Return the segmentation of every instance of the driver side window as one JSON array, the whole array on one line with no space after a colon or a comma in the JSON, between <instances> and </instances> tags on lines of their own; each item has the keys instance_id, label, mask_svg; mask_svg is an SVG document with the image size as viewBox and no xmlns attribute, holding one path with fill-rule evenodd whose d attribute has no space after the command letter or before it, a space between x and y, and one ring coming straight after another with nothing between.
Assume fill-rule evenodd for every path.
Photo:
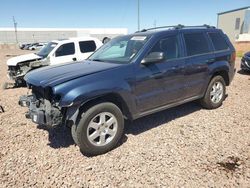
<instances>
[{"instance_id":1,"label":"driver side window","mask_svg":"<svg viewBox=\"0 0 250 188\"><path fill-rule=\"evenodd\" d=\"M164 38L158 41L150 51L148 54L152 53L153 52L163 52L164 56L164 60L171 60L175 59L179 57L179 53L178 40L177 36L171 36Z\"/></svg>"},{"instance_id":2,"label":"driver side window","mask_svg":"<svg viewBox=\"0 0 250 188\"><path fill-rule=\"evenodd\" d=\"M62 56L71 55L75 54L75 47L74 43L66 43L68 44L64 44L59 47L56 51L55 56L58 57Z\"/></svg>"}]
</instances>

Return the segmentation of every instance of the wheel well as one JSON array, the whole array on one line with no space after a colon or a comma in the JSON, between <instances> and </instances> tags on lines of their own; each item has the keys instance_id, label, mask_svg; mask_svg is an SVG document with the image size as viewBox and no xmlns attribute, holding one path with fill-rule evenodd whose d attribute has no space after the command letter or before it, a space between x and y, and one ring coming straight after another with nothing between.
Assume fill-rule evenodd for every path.
<instances>
[{"instance_id":1,"label":"wheel well","mask_svg":"<svg viewBox=\"0 0 250 188\"><path fill-rule=\"evenodd\" d=\"M106 94L92 99L82 104L82 106L80 108L80 112L84 112L85 111L91 107L97 104L104 102L110 102L116 105L121 110L123 114L125 119L132 119L131 115L127 106L125 102L118 94L110 93L111 94Z\"/></svg>"},{"instance_id":2,"label":"wheel well","mask_svg":"<svg viewBox=\"0 0 250 188\"><path fill-rule=\"evenodd\" d=\"M229 79L228 72L226 71L219 71L214 73L212 78L219 75L222 76L226 84L227 87L229 84Z\"/></svg>"}]
</instances>

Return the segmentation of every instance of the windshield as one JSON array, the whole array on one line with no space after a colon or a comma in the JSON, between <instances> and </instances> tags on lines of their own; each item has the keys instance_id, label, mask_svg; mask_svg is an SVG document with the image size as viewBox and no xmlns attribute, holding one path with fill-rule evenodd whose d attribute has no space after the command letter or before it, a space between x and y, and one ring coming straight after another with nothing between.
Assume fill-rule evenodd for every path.
<instances>
[{"instance_id":1,"label":"windshield","mask_svg":"<svg viewBox=\"0 0 250 188\"><path fill-rule=\"evenodd\" d=\"M124 36L113 39L104 45L92 55L89 58L89 60L96 61L100 61L118 63L123 64L130 63L135 56L140 51L147 41L148 40L148 36L134 36L128 35L130 36Z\"/></svg>"},{"instance_id":2,"label":"windshield","mask_svg":"<svg viewBox=\"0 0 250 188\"><path fill-rule=\"evenodd\" d=\"M52 42L50 42L42 48L37 54L38 55L43 57L43 58L47 57L50 52L56 47L58 43Z\"/></svg>"}]
</instances>

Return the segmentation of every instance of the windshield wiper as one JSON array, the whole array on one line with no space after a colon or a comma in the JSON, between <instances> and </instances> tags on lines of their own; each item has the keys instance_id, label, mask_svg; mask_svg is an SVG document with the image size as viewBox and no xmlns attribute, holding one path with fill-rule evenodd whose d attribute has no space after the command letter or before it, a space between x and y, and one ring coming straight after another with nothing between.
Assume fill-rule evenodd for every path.
<instances>
[{"instance_id":1,"label":"windshield wiper","mask_svg":"<svg viewBox=\"0 0 250 188\"><path fill-rule=\"evenodd\" d=\"M95 61L102 62L102 60L100 59L90 59L91 61Z\"/></svg>"},{"instance_id":2,"label":"windshield wiper","mask_svg":"<svg viewBox=\"0 0 250 188\"><path fill-rule=\"evenodd\" d=\"M44 56L39 55L41 54L35 53L34 54L38 56L42 57Z\"/></svg>"}]
</instances>

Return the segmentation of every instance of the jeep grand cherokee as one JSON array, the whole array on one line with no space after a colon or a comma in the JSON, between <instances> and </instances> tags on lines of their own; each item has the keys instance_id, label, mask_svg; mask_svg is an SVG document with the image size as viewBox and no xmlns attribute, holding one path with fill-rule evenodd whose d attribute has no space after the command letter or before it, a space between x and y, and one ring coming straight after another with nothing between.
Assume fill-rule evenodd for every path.
<instances>
[{"instance_id":1,"label":"jeep grand cherokee","mask_svg":"<svg viewBox=\"0 0 250 188\"><path fill-rule=\"evenodd\" d=\"M71 126L72 136L75 142L84 154L93 155L102 154L114 148L123 134L124 124L124 119L131 120L191 101L199 100L202 106L208 109L214 109L221 106L225 98L226 88L232 80L235 73L235 50L225 34L220 30L208 25L192 27L178 26L173 27L143 30L134 34L118 37L105 44L84 62L78 62L43 68L31 72L24 77L28 86L32 91L31 95L21 97L18 104L29 107L26 117L38 124L50 126L61 125Z\"/></svg>"}]
</instances>

